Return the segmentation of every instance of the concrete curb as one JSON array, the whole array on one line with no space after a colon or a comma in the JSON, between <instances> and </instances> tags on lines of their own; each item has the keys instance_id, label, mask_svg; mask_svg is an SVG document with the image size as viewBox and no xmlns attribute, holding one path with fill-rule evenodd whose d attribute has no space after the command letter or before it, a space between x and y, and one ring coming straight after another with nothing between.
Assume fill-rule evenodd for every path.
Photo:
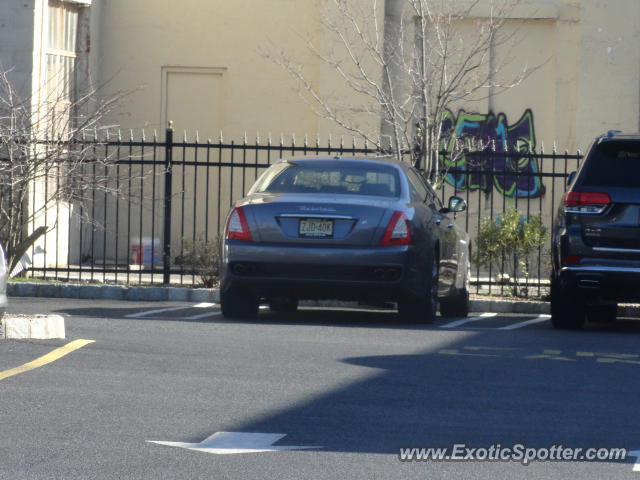
<instances>
[{"instance_id":1,"label":"concrete curb","mask_svg":"<svg viewBox=\"0 0 640 480\"><path fill-rule=\"evenodd\" d=\"M12 316L6 313L0 320L0 339L65 339L65 322L63 317L59 315Z\"/></svg>"},{"instance_id":2,"label":"concrete curb","mask_svg":"<svg viewBox=\"0 0 640 480\"><path fill-rule=\"evenodd\" d=\"M536 314L538 315L550 313L550 306L548 302L536 301L520 301L498 300L484 300L472 299L470 302L470 309L472 312L487 313L507 313L530 314Z\"/></svg>"},{"instance_id":3,"label":"concrete curb","mask_svg":"<svg viewBox=\"0 0 640 480\"><path fill-rule=\"evenodd\" d=\"M9 296L20 297L43 297L141 301L210 302L208 303L219 303L219 289L171 287L151 287L112 285L45 284L10 282L7 286L7 292ZM536 301L518 301L485 299L472 299L470 305L472 312L485 313L485 312L504 313L532 314L536 315L549 314L550 307L548 302ZM358 307L357 303L353 302L333 301L305 301L301 303L306 306L331 307ZM630 306L626 305L619 309L619 315L633 317L640 317L640 306L636 305Z\"/></svg>"},{"instance_id":4,"label":"concrete curb","mask_svg":"<svg viewBox=\"0 0 640 480\"><path fill-rule=\"evenodd\" d=\"M139 301L170 301L193 302L204 302L217 303L219 299L219 291L215 289L167 287L151 287L112 285L59 284L9 282L7 286L7 295L15 297L39 297L62 298L94 299Z\"/></svg>"}]
</instances>

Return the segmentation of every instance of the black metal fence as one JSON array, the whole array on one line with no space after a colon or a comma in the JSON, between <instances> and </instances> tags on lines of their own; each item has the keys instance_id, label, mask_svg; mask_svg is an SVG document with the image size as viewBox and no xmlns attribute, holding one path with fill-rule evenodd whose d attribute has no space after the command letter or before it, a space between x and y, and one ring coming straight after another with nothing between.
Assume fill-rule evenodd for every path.
<instances>
[{"instance_id":1,"label":"black metal fence","mask_svg":"<svg viewBox=\"0 0 640 480\"><path fill-rule=\"evenodd\" d=\"M197 285L200 281L201 265L194 252L216 243L231 205L244 195L261 173L274 161L283 157L310 156L372 156L380 153L373 146L357 146L355 140L348 144L305 140L299 145L293 140L232 142L175 139L173 131L168 129L163 142L157 138L114 138L82 140L83 148L90 147L94 159L83 164L80 181L91 185L99 177L100 188L86 188L70 202L58 201L45 205L44 219L39 222L49 224L50 230L32 250L28 276L69 281L91 281L115 283ZM546 227L550 228L558 201L565 190L567 175L579 165L581 154L501 151L472 152L450 164L444 154L446 172L440 190L444 204L449 195L459 195L467 200L469 210L457 218L474 240L483 216L497 218L512 206L527 217L541 212ZM505 285L496 281L496 270L473 265L473 290L478 293L504 293ZM529 279L529 295L541 295L546 285L545 249L541 247ZM39 225L34 220L31 231Z\"/></svg>"},{"instance_id":2,"label":"black metal fence","mask_svg":"<svg viewBox=\"0 0 640 480\"><path fill-rule=\"evenodd\" d=\"M508 210L514 209L519 212L523 221L539 215L541 219L541 226L546 230L546 242L523 257L528 262L528 272L521 271L515 289L513 273L514 267L522 271L517 259L502 257L487 266L482 266L472 263L472 292L479 294L511 295L517 291L520 295L531 297L541 297L549 293L551 232L558 206L567 188L567 179L570 173L578 169L582 159L581 153L570 154L566 151L561 154L555 150L550 153L516 149L510 150L506 149L470 152L450 165L440 191L442 203L451 195L461 196L468 203L468 209L458 221L470 235L471 244L473 249L484 217L499 223Z\"/></svg>"}]
</instances>

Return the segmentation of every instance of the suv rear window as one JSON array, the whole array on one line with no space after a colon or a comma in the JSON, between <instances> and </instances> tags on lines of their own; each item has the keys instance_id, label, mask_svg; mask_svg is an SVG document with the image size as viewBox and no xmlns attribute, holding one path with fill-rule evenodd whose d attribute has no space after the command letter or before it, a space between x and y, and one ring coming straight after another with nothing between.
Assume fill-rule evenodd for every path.
<instances>
[{"instance_id":1,"label":"suv rear window","mask_svg":"<svg viewBox=\"0 0 640 480\"><path fill-rule=\"evenodd\" d=\"M630 188L638 188L640 184L640 142L624 141L617 142L609 141L596 145L586 166L586 170L581 180L581 184L585 186L604 186Z\"/></svg>"},{"instance_id":2,"label":"suv rear window","mask_svg":"<svg viewBox=\"0 0 640 480\"><path fill-rule=\"evenodd\" d=\"M368 195L386 197L398 197L400 192L398 172L395 168L384 165L376 165L369 163L358 164L354 162L337 161L333 162L299 162L293 161L274 165L266 172L254 189L257 193L318 193Z\"/></svg>"}]
</instances>

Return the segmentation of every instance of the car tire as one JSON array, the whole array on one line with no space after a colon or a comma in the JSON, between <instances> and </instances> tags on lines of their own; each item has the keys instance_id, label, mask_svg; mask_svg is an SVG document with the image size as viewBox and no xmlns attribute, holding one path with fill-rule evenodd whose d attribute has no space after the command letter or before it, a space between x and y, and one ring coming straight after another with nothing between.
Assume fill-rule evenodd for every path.
<instances>
[{"instance_id":1,"label":"car tire","mask_svg":"<svg viewBox=\"0 0 640 480\"><path fill-rule=\"evenodd\" d=\"M467 317L469 313L470 308L469 293L467 289L461 289L456 297L440 300L440 313L442 317Z\"/></svg>"},{"instance_id":2,"label":"car tire","mask_svg":"<svg viewBox=\"0 0 640 480\"><path fill-rule=\"evenodd\" d=\"M256 296L248 292L242 292L236 289L232 289L220 293L221 310L224 317L229 318L255 318L258 314L259 302Z\"/></svg>"},{"instance_id":3,"label":"car tire","mask_svg":"<svg viewBox=\"0 0 640 480\"><path fill-rule=\"evenodd\" d=\"M587 321L594 323L611 323L615 322L617 315L617 304L609 304L605 305L599 305L589 306L586 315Z\"/></svg>"},{"instance_id":4,"label":"car tire","mask_svg":"<svg viewBox=\"0 0 640 480\"><path fill-rule=\"evenodd\" d=\"M292 314L296 312L298 307L298 300L290 298L274 298L269 300L269 307L272 312L284 314Z\"/></svg>"},{"instance_id":5,"label":"car tire","mask_svg":"<svg viewBox=\"0 0 640 480\"><path fill-rule=\"evenodd\" d=\"M556 329L575 330L582 328L585 322L586 312L586 306L584 300L580 300L569 294L566 289L560 287L554 278L551 283L551 323Z\"/></svg>"},{"instance_id":6,"label":"car tire","mask_svg":"<svg viewBox=\"0 0 640 480\"><path fill-rule=\"evenodd\" d=\"M432 323L436 315L438 304L437 296L438 292L438 272L439 262L434 255L430 269L430 277L426 283L426 292L422 297L416 298L409 298L403 299L398 302L398 311L400 318L404 321L411 323Z\"/></svg>"}]
</instances>

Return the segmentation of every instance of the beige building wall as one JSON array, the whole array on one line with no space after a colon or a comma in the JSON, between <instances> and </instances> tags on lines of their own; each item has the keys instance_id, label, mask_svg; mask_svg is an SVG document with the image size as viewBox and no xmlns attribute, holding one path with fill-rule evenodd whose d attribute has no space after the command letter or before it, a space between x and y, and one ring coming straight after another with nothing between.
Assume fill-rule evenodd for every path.
<instances>
[{"instance_id":1,"label":"beige building wall","mask_svg":"<svg viewBox=\"0 0 640 480\"><path fill-rule=\"evenodd\" d=\"M285 0L269 1L241 0L232 2L192 0L177 2L165 0L139 0L135 2L124 0L110 0L102 5L99 14L98 59L99 77L108 91L135 90L126 101L116 121L128 128L164 129L167 120L173 120L177 132L187 131L191 137L198 131L201 139L218 138L222 129L226 139L240 139L246 131L253 138L259 131L264 138L268 132L300 134L318 131L318 120L297 96L294 83L282 69L264 57L261 51L273 45L290 49L293 56L306 57L305 47L297 34L317 31L320 1L301 1ZM313 72L316 66L309 63L304 67Z\"/></svg>"},{"instance_id":2,"label":"beige building wall","mask_svg":"<svg viewBox=\"0 0 640 480\"><path fill-rule=\"evenodd\" d=\"M246 131L251 141L258 132L263 139L268 133L301 136L305 134L340 135L342 131L330 122L318 118L299 95L299 86L280 67L264 56L266 52L286 51L292 59L301 61L305 76L327 96L348 102L352 94L338 79L337 75L310 54L305 44L308 35L323 52L331 51L333 38L322 29L320 19L332 10L327 0L240 0L236 2L191 0L176 2L165 0L110 0L94 5L94 62L105 91L132 90L115 121L127 128L163 129L167 120L173 120L177 132L199 133L201 139L218 138L221 129L226 139L240 140ZM537 68L521 85L498 95L489 102L476 102L463 108L485 114L490 107L516 121L527 108L533 111L538 141L549 150L554 143L561 149L585 149L592 137L610 129L637 130L640 113L640 52L636 47L640 33L640 2L631 0L526 0L515 11L508 27L517 30L513 45L496 53L507 55L511 59L503 73L506 77L528 67ZM377 128L377 119L363 117L362 122L370 128ZM367 10L370 1L362 0L358 5Z\"/></svg>"},{"instance_id":3,"label":"beige building wall","mask_svg":"<svg viewBox=\"0 0 640 480\"><path fill-rule=\"evenodd\" d=\"M22 2L3 2L0 6L0 68L4 71L11 70L11 79L20 94L25 95L30 92L32 72L34 67L33 59L34 45L34 16L37 12L36 0L26 0Z\"/></svg>"},{"instance_id":4,"label":"beige building wall","mask_svg":"<svg viewBox=\"0 0 640 480\"><path fill-rule=\"evenodd\" d=\"M640 131L639 121L640 111L640 51L638 47L640 40L640 3L636 0L617 0L613 2L604 2L600 0L581 0L581 15L580 60L577 87L579 98L576 120L578 144L584 150L595 135L611 129L618 129L626 131Z\"/></svg>"}]
</instances>

